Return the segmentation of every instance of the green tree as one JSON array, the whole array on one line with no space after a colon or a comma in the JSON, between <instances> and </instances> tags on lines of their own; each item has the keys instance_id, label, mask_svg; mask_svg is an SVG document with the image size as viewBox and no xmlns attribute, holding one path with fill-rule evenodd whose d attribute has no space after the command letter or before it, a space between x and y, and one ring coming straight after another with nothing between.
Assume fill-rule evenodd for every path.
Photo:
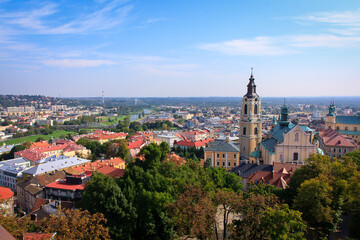
<instances>
[{"instance_id":1,"label":"green tree","mask_svg":"<svg viewBox=\"0 0 360 240\"><path fill-rule=\"evenodd\" d=\"M213 235L215 223L215 219L216 207L212 204L212 200L208 193L202 190L198 187L190 186L184 193L179 196L176 202L167 206L168 211L172 217L173 221L174 221L177 232L179 236L187 235L190 237L195 237L199 239L209 239Z\"/></svg>"},{"instance_id":2,"label":"green tree","mask_svg":"<svg viewBox=\"0 0 360 240\"><path fill-rule=\"evenodd\" d=\"M222 239L226 239L228 235L228 226L231 220L235 217L234 215L239 213L237 211L239 210L242 202L242 197L233 191L219 189L215 194L213 200L215 204L215 206L218 206L218 210L217 210L219 218L221 217L222 227L223 234L222 235ZM215 225L216 229L215 230L216 235L218 235L218 227L217 227L219 223L216 220Z\"/></svg>"},{"instance_id":3,"label":"green tree","mask_svg":"<svg viewBox=\"0 0 360 240\"><path fill-rule=\"evenodd\" d=\"M282 240L305 240L306 225L304 221L302 220L301 213L298 211L290 209L286 203L282 205L276 205L272 208L270 207L266 208L261 219L260 228L265 230L265 239Z\"/></svg>"},{"instance_id":4,"label":"green tree","mask_svg":"<svg viewBox=\"0 0 360 240\"><path fill-rule=\"evenodd\" d=\"M360 170L360 150L357 150L346 154L346 156L351 158L357 165L358 166L358 170Z\"/></svg>"},{"instance_id":5,"label":"green tree","mask_svg":"<svg viewBox=\"0 0 360 240\"><path fill-rule=\"evenodd\" d=\"M307 180L300 186L299 192L294 202L296 209L300 210L303 214L304 220L308 222L309 225L315 229L317 235L316 238L321 239L326 239L331 232L335 231L338 223L334 221L335 215L340 213L335 211L332 207L334 203L334 199L332 194L333 190L332 186L324 179L315 178L313 179Z\"/></svg>"},{"instance_id":6,"label":"green tree","mask_svg":"<svg viewBox=\"0 0 360 240\"><path fill-rule=\"evenodd\" d=\"M114 179L100 173L95 173L92 177L91 181L86 187L83 193L83 198L79 201L78 206L89 211L91 213L95 213L99 212L103 214L108 221L107 224L109 227L110 233L113 237L117 238L126 239L130 239L130 232L127 230L131 223L131 215L135 214L134 210L129 203L126 198L122 191Z\"/></svg>"},{"instance_id":7,"label":"green tree","mask_svg":"<svg viewBox=\"0 0 360 240\"><path fill-rule=\"evenodd\" d=\"M46 140L42 137L39 137L34 141L37 142L45 141Z\"/></svg>"}]
</instances>

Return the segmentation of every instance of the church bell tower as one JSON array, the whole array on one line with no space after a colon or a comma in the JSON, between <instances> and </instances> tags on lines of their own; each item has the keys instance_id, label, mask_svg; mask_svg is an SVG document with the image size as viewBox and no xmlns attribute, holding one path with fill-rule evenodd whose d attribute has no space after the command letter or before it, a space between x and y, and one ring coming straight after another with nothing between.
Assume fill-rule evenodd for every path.
<instances>
[{"instance_id":1,"label":"church bell tower","mask_svg":"<svg viewBox=\"0 0 360 240\"><path fill-rule=\"evenodd\" d=\"M262 131L261 108L261 100L259 96L256 92L256 86L254 80L253 73L253 69L251 69L251 74L247 88L247 93L243 96L242 100L242 104L240 124L240 156L244 159L249 159L249 155L253 152L262 139Z\"/></svg>"}]
</instances>

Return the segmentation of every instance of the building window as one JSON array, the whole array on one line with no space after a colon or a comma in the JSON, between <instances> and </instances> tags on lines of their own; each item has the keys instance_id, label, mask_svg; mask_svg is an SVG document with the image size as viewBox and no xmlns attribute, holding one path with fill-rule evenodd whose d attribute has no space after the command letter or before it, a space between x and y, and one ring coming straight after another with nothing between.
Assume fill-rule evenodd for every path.
<instances>
[{"instance_id":1,"label":"building window","mask_svg":"<svg viewBox=\"0 0 360 240\"><path fill-rule=\"evenodd\" d=\"M295 142L298 142L299 140L299 134L297 133L295 133Z\"/></svg>"},{"instance_id":2,"label":"building window","mask_svg":"<svg viewBox=\"0 0 360 240\"><path fill-rule=\"evenodd\" d=\"M243 130L243 135L246 135L246 127L244 127Z\"/></svg>"},{"instance_id":3,"label":"building window","mask_svg":"<svg viewBox=\"0 0 360 240\"><path fill-rule=\"evenodd\" d=\"M247 104L245 104L244 107L244 114L247 114Z\"/></svg>"},{"instance_id":4,"label":"building window","mask_svg":"<svg viewBox=\"0 0 360 240\"><path fill-rule=\"evenodd\" d=\"M223 158L225 158L225 154L223 154Z\"/></svg>"},{"instance_id":5,"label":"building window","mask_svg":"<svg viewBox=\"0 0 360 240\"><path fill-rule=\"evenodd\" d=\"M354 127L354 131L357 131L357 127Z\"/></svg>"},{"instance_id":6,"label":"building window","mask_svg":"<svg viewBox=\"0 0 360 240\"><path fill-rule=\"evenodd\" d=\"M254 114L258 114L258 106L259 105L255 104L254 109Z\"/></svg>"},{"instance_id":7,"label":"building window","mask_svg":"<svg viewBox=\"0 0 360 240\"><path fill-rule=\"evenodd\" d=\"M345 131L348 131L348 127L345 127Z\"/></svg>"},{"instance_id":8,"label":"building window","mask_svg":"<svg viewBox=\"0 0 360 240\"><path fill-rule=\"evenodd\" d=\"M217 166L219 166L219 161L217 161Z\"/></svg>"},{"instance_id":9,"label":"building window","mask_svg":"<svg viewBox=\"0 0 360 240\"><path fill-rule=\"evenodd\" d=\"M234 154L234 158L236 159L236 154Z\"/></svg>"},{"instance_id":10,"label":"building window","mask_svg":"<svg viewBox=\"0 0 360 240\"><path fill-rule=\"evenodd\" d=\"M339 154L341 151L340 147L338 150Z\"/></svg>"},{"instance_id":11,"label":"building window","mask_svg":"<svg viewBox=\"0 0 360 240\"><path fill-rule=\"evenodd\" d=\"M254 134L257 135L258 133L258 128L256 126L254 129Z\"/></svg>"},{"instance_id":12,"label":"building window","mask_svg":"<svg viewBox=\"0 0 360 240\"><path fill-rule=\"evenodd\" d=\"M222 166L223 164L223 168L225 166L225 162L223 160L222 164L223 162Z\"/></svg>"},{"instance_id":13,"label":"building window","mask_svg":"<svg viewBox=\"0 0 360 240\"><path fill-rule=\"evenodd\" d=\"M344 149L344 153L348 152L346 151L348 150Z\"/></svg>"},{"instance_id":14,"label":"building window","mask_svg":"<svg viewBox=\"0 0 360 240\"><path fill-rule=\"evenodd\" d=\"M296 161L300 158L299 157L298 155L300 155L296 152L297 153L293 153L293 160Z\"/></svg>"},{"instance_id":15,"label":"building window","mask_svg":"<svg viewBox=\"0 0 360 240\"><path fill-rule=\"evenodd\" d=\"M338 132L340 130L339 126L337 126L336 129Z\"/></svg>"},{"instance_id":16,"label":"building window","mask_svg":"<svg viewBox=\"0 0 360 240\"><path fill-rule=\"evenodd\" d=\"M221 157L220 156L220 154L217 154L217 158Z\"/></svg>"},{"instance_id":17,"label":"building window","mask_svg":"<svg viewBox=\"0 0 360 240\"><path fill-rule=\"evenodd\" d=\"M236 166L236 162L234 162L234 166Z\"/></svg>"},{"instance_id":18,"label":"building window","mask_svg":"<svg viewBox=\"0 0 360 240\"><path fill-rule=\"evenodd\" d=\"M280 160L283 161L283 156L284 155L280 154Z\"/></svg>"},{"instance_id":19,"label":"building window","mask_svg":"<svg viewBox=\"0 0 360 240\"><path fill-rule=\"evenodd\" d=\"M230 167L231 166L231 162L228 162L228 166Z\"/></svg>"}]
</instances>

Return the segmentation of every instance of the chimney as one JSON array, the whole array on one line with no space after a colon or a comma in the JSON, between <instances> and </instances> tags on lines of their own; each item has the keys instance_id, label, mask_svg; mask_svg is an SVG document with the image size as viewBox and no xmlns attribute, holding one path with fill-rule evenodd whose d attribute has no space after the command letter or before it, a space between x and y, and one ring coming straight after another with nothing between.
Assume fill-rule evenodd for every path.
<instances>
[{"instance_id":1,"label":"chimney","mask_svg":"<svg viewBox=\"0 0 360 240\"><path fill-rule=\"evenodd\" d=\"M31 214L31 218L30 219L35 222L37 222L37 214L35 213L33 214Z\"/></svg>"}]
</instances>

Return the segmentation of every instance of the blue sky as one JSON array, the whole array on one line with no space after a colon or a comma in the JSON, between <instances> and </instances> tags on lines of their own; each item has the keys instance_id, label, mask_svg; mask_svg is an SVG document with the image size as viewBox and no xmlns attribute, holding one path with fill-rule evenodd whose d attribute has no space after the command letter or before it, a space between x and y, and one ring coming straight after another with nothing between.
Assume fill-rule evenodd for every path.
<instances>
[{"instance_id":1,"label":"blue sky","mask_svg":"<svg viewBox=\"0 0 360 240\"><path fill-rule=\"evenodd\" d=\"M67 97L101 96L102 89L107 97L243 96L245 92L251 68L253 66L258 92L262 96L282 97L297 96L360 96L360 1L303 0L299 1L290 0L214 1L175 0L161 1L113 1L109 0L43 1L38 0L24 1L0 0L0 94L36 94Z\"/></svg>"}]
</instances>

